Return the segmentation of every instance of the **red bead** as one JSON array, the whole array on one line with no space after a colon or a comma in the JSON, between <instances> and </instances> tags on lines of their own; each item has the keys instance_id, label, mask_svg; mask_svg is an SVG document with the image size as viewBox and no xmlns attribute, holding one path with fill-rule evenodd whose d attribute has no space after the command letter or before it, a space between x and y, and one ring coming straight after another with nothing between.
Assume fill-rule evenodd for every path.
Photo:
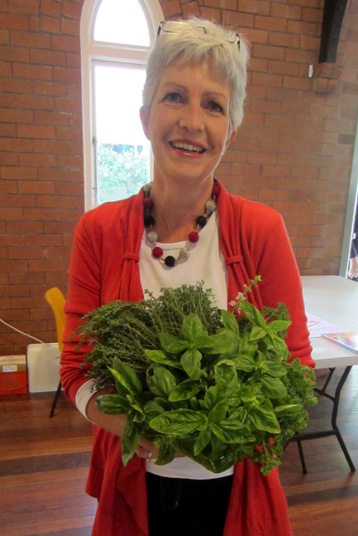
<instances>
[{"instance_id":1,"label":"red bead","mask_svg":"<svg viewBox=\"0 0 358 536\"><path fill-rule=\"evenodd\" d=\"M199 238L199 233L195 231L189 232L188 239L190 243L194 243L198 242Z\"/></svg>"},{"instance_id":2,"label":"red bead","mask_svg":"<svg viewBox=\"0 0 358 536\"><path fill-rule=\"evenodd\" d=\"M161 258L163 254L163 249L157 246L153 248L152 252L152 256L157 259Z\"/></svg>"}]
</instances>

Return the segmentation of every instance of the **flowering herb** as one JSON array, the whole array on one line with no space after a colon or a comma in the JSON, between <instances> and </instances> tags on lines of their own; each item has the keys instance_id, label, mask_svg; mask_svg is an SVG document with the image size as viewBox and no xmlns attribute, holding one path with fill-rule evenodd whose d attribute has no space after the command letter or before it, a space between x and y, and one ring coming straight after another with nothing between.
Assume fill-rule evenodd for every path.
<instances>
[{"instance_id":1,"label":"flowering herb","mask_svg":"<svg viewBox=\"0 0 358 536\"><path fill-rule=\"evenodd\" d=\"M122 437L122 460L125 465L135 453L140 437L146 437L160 448L156 464L170 463L178 450L213 472L221 472L247 457L259 463L261 472L266 475L280 463L285 443L298 431L306 427L308 416L306 408L317 403L314 395L315 375L311 368L301 365L298 359L291 360L284 338L290 324L286 307L281 304L275 309L267 307L260 311L246 300L246 294L252 290L248 286L231 305L232 311L220 310L214 306L212 292L203 288L203 283L194 286L184 285L176 289L162 289L160 296L135 303L117 301L101 307L85 316L86 323L79 330L93 346L86 359L91 366L89 376L95 379L96 388L112 386L115 392L99 396L96 401L99 410L108 414L125 413L127 417ZM256 285L261 278L257 277L250 285Z\"/></svg>"}]
</instances>

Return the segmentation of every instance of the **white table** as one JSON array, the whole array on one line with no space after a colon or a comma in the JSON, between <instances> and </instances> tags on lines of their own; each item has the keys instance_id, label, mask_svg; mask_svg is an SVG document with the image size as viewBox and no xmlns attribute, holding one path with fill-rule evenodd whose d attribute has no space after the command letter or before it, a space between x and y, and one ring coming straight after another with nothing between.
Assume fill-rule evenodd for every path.
<instances>
[{"instance_id":1,"label":"white table","mask_svg":"<svg viewBox=\"0 0 358 536\"><path fill-rule=\"evenodd\" d=\"M340 395L342 389L352 367L358 364L358 354L321 337L310 337L313 350L312 356L316 363L316 369L329 369L328 377L322 389L315 389L318 393L330 399L333 403L331 419L331 428L319 431L304 431L297 434L293 440L297 442L299 450L303 472L307 472L301 444L302 440L319 438L334 435L338 440L351 471L356 470L337 425L337 419ZM306 311L345 331L358 331L358 283L339 276L302 276L303 293ZM326 389L336 368L344 368L333 395L328 394Z\"/></svg>"}]
</instances>

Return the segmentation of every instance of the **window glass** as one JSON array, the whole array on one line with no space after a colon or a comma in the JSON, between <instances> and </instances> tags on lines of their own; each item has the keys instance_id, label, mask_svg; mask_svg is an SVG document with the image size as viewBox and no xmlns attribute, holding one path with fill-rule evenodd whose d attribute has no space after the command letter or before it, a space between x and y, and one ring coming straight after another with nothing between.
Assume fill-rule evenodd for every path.
<instances>
[{"instance_id":1,"label":"window glass","mask_svg":"<svg viewBox=\"0 0 358 536\"><path fill-rule=\"evenodd\" d=\"M144 84L146 62L152 46L155 41L158 25L164 17L158 0L83 0L81 20L81 55L83 110L83 147L85 194L85 211L105 202L122 199L138 192L143 185L151 180L152 164L152 156L149 143L144 135L139 116L139 110L142 103L142 89Z\"/></svg>"},{"instance_id":2,"label":"window glass","mask_svg":"<svg viewBox=\"0 0 358 536\"><path fill-rule=\"evenodd\" d=\"M149 181L149 143L144 134L139 116L139 111L142 101L142 90L145 78L145 68L134 68L130 66L101 64L95 66L95 114L96 190L96 200L97 204L107 201L125 198L139 191L140 187Z\"/></svg>"},{"instance_id":3,"label":"window glass","mask_svg":"<svg viewBox=\"0 0 358 536\"><path fill-rule=\"evenodd\" d=\"M147 21L141 5L137 0L103 0L97 14L94 29L94 39L97 41L129 45L150 46L150 38Z\"/></svg>"}]
</instances>

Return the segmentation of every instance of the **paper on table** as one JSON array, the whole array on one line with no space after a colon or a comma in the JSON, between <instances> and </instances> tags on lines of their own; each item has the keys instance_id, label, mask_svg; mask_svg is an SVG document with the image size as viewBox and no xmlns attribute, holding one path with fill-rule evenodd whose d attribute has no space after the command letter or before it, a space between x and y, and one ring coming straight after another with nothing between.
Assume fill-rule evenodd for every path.
<instances>
[{"instance_id":1,"label":"paper on table","mask_svg":"<svg viewBox=\"0 0 358 536\"><path fill-rule=\"evenodd\" d=\"M310 337L319 337L326 333L335 332L343 332L342 329L326 321L321 318L306 311L307 321L307 326L310 333Z\"/></svg>"}]
</instances>

